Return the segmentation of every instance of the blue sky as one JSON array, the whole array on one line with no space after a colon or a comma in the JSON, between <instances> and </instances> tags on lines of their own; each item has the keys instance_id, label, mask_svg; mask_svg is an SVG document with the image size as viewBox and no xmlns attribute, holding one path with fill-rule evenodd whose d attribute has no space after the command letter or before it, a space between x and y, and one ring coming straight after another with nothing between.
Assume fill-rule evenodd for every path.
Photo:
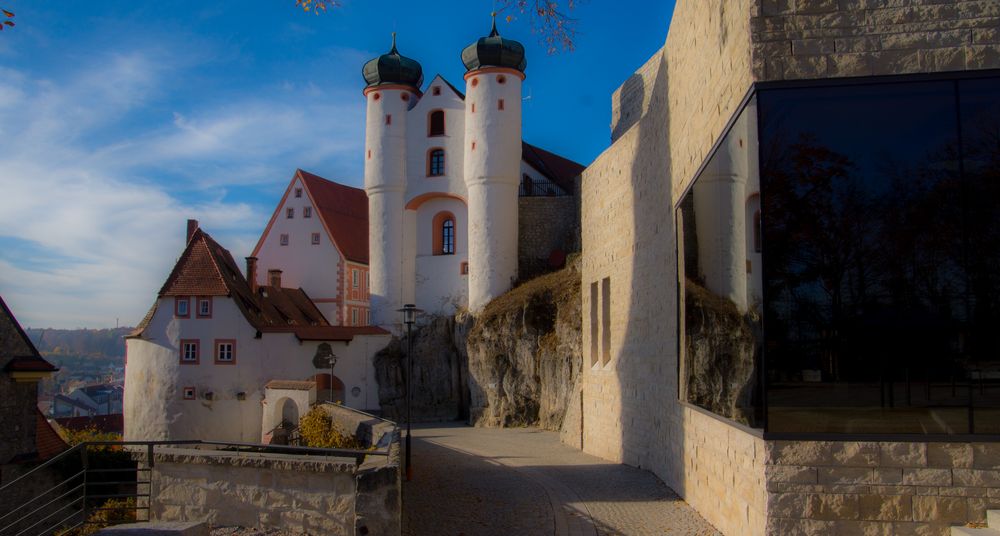
<instances>
[{"instance_id":1,"label":"blue sky","mask_svg":"<svg viewBox=\"0 0 1000 536\"><path fill-rule=\"evenodd\" d=\"M493 0L422 2L343 0L341 8L317 17L296 10L293 0L134 2L51 2L0 0L0 7L16 12L16 27L0 33L0 293L24 326L66 328L135 325L150 305L182 248L185 219L194 218L239 259L249 253L297 166L348 185L362 186L364 105L360 72L363 62L389 49L391 32L397 31L400 52L421 62L427 82L438 72L462 88L461 48L488 32ZM502 34L526 44L528 60L524 113L524 139L587 165L609 145L610 93L664 43L674 1L586 0L571 13L580 21L576 52L548 55L526 16L498 24Z\"/></svg>"}]
</instances>

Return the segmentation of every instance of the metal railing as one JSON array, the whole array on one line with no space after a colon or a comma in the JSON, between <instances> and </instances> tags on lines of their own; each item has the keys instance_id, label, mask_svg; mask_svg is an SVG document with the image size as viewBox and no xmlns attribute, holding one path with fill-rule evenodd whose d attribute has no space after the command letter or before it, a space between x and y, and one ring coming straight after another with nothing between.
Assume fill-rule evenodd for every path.
<instances>
[{"instance_id":1,"label":"metal railing","mask_svg":"<svg viewBox=\"0 0 1000 536\"><path fill-rule=\"evenodd\" d=\"M48 460L0 487L0 506L13 507L8 511L0 511L0 536L55 535L72 534L86 525L107 525L149 521L156 447L186 447L236 453L275 453L351 457L360 465L366 456L391 456L389 447L378 450L340 449L193 440L180 441L100 441L80 443Z\"/></svg>"}]
</instances>

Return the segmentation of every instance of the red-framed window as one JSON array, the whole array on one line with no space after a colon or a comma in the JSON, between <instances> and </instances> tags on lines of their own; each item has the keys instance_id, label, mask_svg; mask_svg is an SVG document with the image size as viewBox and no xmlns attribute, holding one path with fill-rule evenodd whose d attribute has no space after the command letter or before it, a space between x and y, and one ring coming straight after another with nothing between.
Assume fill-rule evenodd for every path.
<instances>
[{"instance_id":1,"label":"red-framed window","mask_svg":"<svg viewBox=\"0 0 1000 536\"><path fill-rule=\"evenodd\" d=\"M196 388L192 386L182 387L182 396L184 400L196 400Z\"/></svg>"},{"instance_id":2,"label":"red-framed window","mask_svg":"<svg viewBox=\"0 0 1000 536\"><path fill-rule=\"evenodd\" d=\"M196 365L200 363L200 341L197 339L181 339L179 346L179 354L180 364L185 365Z\"/></svg>"},{"instance_id":3,"label":"red-framed window","mask_svg":"<svg viewBox=\"0 0 1000 536\"><path fill-rule=\"evenodd\" d=\"M208 296L199 296L196 302L197 306L196 313L197 318L212 318L213 302L212 297Z\"/></svg>"},{"instance_id":4,"label":"red-framed window","mask_svg":"<svg viewBox=\"0 0 1000 536\"><path fill-rule=\"evenodd\" d=\"M175 297L174 310L175 317L180 318L190 318L190 297Z\"/></svg>"},{"instance_id":5,"label":"red-framed window","mask_svg":"<svg viewBox=\"0 0 1000 536\"><path fill-rule=\"evenodd\" d=\"M232 339L215 339L215 364L235 364L236 360L235 352L236 350L236 341Z\"/></svg>"}]
</instances>

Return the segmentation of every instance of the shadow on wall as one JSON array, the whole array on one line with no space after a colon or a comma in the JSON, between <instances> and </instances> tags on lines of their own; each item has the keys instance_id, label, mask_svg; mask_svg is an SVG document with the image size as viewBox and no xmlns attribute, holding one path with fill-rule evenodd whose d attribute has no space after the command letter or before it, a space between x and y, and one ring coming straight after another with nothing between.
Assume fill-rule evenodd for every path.
<instances>
[{"instance_id":1,"label":"shadow on wall","mask_svg":"<svg viewBox=\"0 0 1000 536\"><path fill-rule=\"evenodd\" d=\"M629 264L619 269L622 287L612 293L612 313L620 315L620 346L614 362L620 406L622 460L626 464L651 470L683 496L683 450L684 440L678 403L677 372L677 293L676 238L670 173L671 161L668 147L670 127L668 84L668 56L662 54L655 78L641 90L649 92L648 112L634 124L636 145L632 156L628 192L631 196L631 209L623 218L630 219L633 242ZM646 93L632 98L645 103ZM625 301L616 307L615 299Z\"/></svg>"}]
</instances>

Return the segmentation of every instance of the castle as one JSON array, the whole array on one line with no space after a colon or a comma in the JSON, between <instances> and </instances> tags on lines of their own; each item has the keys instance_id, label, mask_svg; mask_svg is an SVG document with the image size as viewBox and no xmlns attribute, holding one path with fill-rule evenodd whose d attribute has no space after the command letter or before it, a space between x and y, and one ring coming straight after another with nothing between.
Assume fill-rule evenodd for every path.
<instances>
[{"instance_id":1,"label":"castle","mask_svg":"<svg viewBox=\"0 0 1000 536\"><path fill-rule=\"evenodd\" d=\"M365 188L369 198L371 294L372 324L398 327L400 306L414 302L431 314L453 314L458 308L476 311L510 288L519 275L519 196L572 194L572 181L583 167L521 141L522 84L526 63L523 45L500 36L494 23L491 33L470 45L461 53L466 69L464 94L438 75L422 93L423 70L418 62L399 54L394 41L391 51L364 65L366 103Z\"/></svg>"}]
</instances>

